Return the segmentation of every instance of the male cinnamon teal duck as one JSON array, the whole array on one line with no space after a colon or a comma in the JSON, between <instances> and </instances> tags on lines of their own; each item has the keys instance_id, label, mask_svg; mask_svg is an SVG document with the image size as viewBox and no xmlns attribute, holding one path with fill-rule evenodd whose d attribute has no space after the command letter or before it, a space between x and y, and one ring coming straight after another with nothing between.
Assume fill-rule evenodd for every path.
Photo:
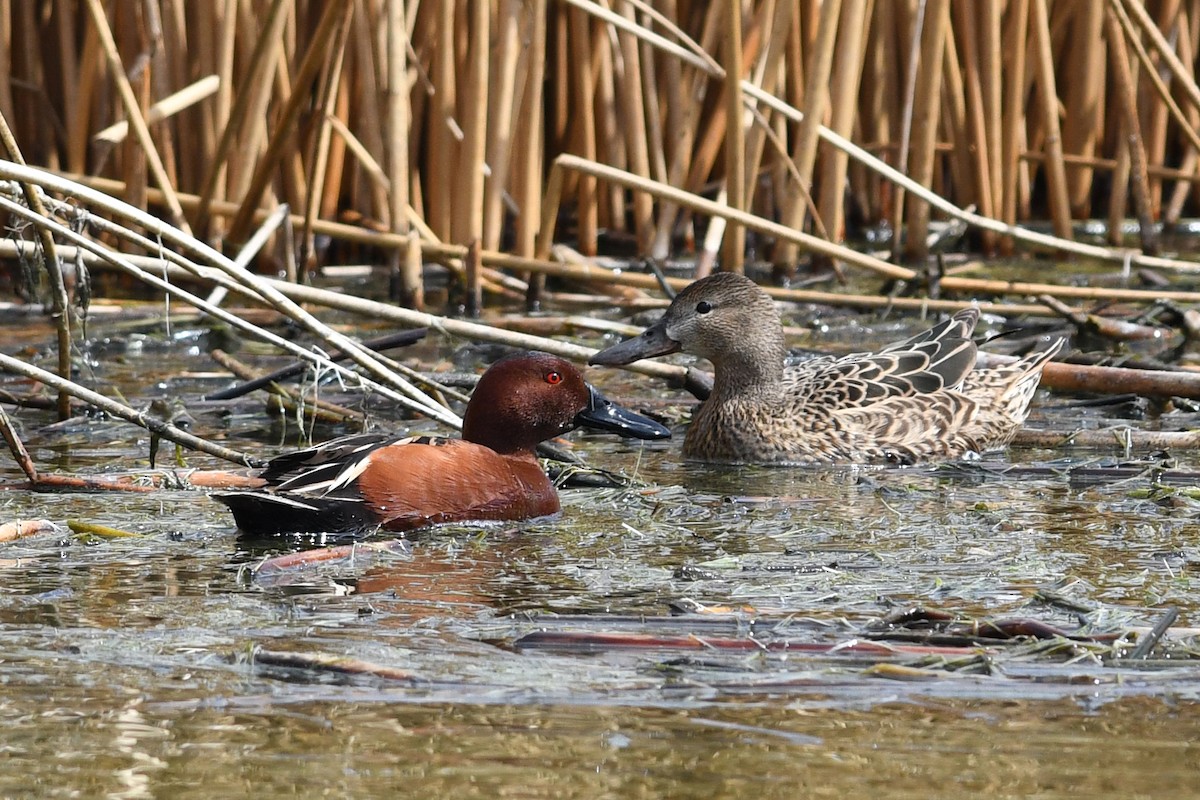
<instances>
[{"instance_id":1,"label":"male cinnamon teal duck","mask_svg":"<svg viewBox=\"0 0 1200 800\"><path fill-rule=\"evenodd\" d=\"M534 448L541 442L582 426L612 432L624 437L658 439L670 437L670 431L658 423L615 405L587 383L571 363L545 353L522 353L499 360L483 374L466 408L461 439L426 437L401 438L380 434L353 435L274 458L258 474L263 486L252 490L217 493L212 496L229 507L239 528L249 533L356 533L380 527L396 532L443 522L528 519L557 513L561 507L554 487L538 463Z\"/></svg>"},{"instance_id":2,"label":"male cinnamon teal duck","mask_svg":"<svg viewBox=\"0 0 1200 800\"><path fill-rule=\"evenodd\" d=\"M678 294L659 321L634 338L605 349L589 359L591 364L622 365L644 358L681 351L709 359L716 370L713 391L694 416L683 443L684 457L700 461L726 463L914 462L931 458L951 458L1005 447L1024 422L1043 367L1061 345L1061 339L1008 366L975 371L976 349L970 338L979 314L970 308L916 336L873 353L818 357L794 366L785 366L786 350L779 313L770 297L751 280L734 273L717 273L693 283Z\"/></svg>"}]
</instances>

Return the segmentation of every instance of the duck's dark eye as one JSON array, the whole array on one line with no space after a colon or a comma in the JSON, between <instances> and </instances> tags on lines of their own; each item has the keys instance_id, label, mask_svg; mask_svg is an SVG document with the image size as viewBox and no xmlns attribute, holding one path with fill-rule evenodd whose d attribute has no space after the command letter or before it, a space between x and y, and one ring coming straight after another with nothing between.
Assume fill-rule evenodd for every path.
<instances>
[{"instance_id":1,"label":"duck's dark eye","mask_svg":"<svg viewBox=\"0 0 1200 800\"><path fill-rule=\"evenodd\" d=\"M556 385L562 382L562 375L558 372L553 371L545 374L544 378L545 382L551 385Z\"/></svg>"},{"instance_id":2,"label":"duck's dark eye","mask_svg":"<svg viewBox=\"0 0 1200 800\"><path fill-rule=\"evenodd\" d=\"M713 308L713 307L709 302L705 301L700 301L696 306L696 312L701 315L709 313Z\"/></svg>"}]
</instances>

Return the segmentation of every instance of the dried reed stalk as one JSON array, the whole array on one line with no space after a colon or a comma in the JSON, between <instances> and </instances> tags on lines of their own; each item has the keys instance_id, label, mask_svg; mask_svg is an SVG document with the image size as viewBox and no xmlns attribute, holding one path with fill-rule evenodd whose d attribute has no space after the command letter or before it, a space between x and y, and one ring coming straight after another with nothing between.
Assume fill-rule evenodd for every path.
<instances>
[{"instance_id":1,"label":"dried reed stalk","mask_svg":"<svg viewBox=\"0 0 1200 800\"><path fill-rule=\"evenodd\" d=\"M830 88L830 130L842 136L849 137L855 124L857 106L854 99L857 95L863 68L868 16L871 3L866 0L845 0L839 26L837 58ZM848 158L844 151L836 151L823 161L817 207L828 234L836 241L844 238L845 187Z\"/></svg>"},{"instance_id":2,"label":"dried reed stalk","mask_svg":"<svg viewBox=\"0 0 1200 800\"><path fill-rule=\"evenodd\" d=\"M50 293L51 305L56 321L58 374L65 380L69 380L72 372L71 349L70 302L64 278L61 260L52 234L44 228L38 228L37 233L42 250L40 255L50 280ZM20 165L26 164L6 119L0 114L0 145L9 159ZM26 204L37 216L44 216L46 211L35 185L22 181L21 188ZM60 390L57 397L57 411L60 421L71 417L70 394L64 390Z\"/></svg>"},{"instance_id":3,"label":"dried reed stalk","mask_svg":"<svg viewBox=\"0 0 1200 800\"><path fill-rule=\"evenodd\" d=\"M653 126L650 121L655 115L656 105L643 94L643 79L652 72L642 66L638 39L623 29L617 34L622 65L620 91L624 121L622 127L625 137L625 146L630 172L646 178L651 178L650 155L646 129ZM633 199L633 217L638 255L648 255L654 239L653 203L648 195L635 193ZM632 4L626 3L621 6L621 14L633 24L635 20Z\"/></svg>"},{"instance_id":4,"label":"dried reed stalk","mask_svg":"<svg viewBox=\"0 0 1200 800\"><path fill-rule=\"evenodd\" d=\"M727 79L723 88L726 105L726 127L724 141L726 198L733 211L743 212L747 209L744 112L741 87L743 68L742 14L741 3L725 4L726 15L725 38L721 51ZM722 247L722 268L727 271L742 273L745 248L745 230L735 221L727 228Z\"/></svg>"},{"instance_id":5,"label":"dried reed stalk","mask_svg":"<svg viewBox=\"0 0 1200 800\"><path fill-rule=\"evenodd\" d=\"M575 57L571 73L572 85L578 97L578 114L574 121L573 132L574 145L571 149L585 159L594 160L597 152L596 139L595 100L594 84L592 79L593 67L593 53L590 16L584 10L573 8L569 11L572 24L569 33L571 51ZM579 179L576 211L578 230L577 236L580 248L585 254L594 255L597 248L596 243L598 230L597 184L594 177L585 175Z\"/></svg>"},{"instance_id":6,"label":"dried reed stalk","mask_svg":"<svg viewBox=\"0 0 1200 800\"><path fill-rule=\"evenodd\" d=\"M981 18L986 8L983 4L961 3L952 7L961 30L961 61L964 66L965 111L966 115L962 141L966 143L967 165L975 189L973 197L982 216L995 217L996 211L992 181L1001 176L993 175L991 141L988 135L988 112L993 109L998 122L999 110L998 103L990 110L985 101L984 84L996 79L997 83L991 95L998 97L998 77L983 68ZM990 252L995 249L995 237L988 234L983 243L985 251Z\"/></svg>"},{"instance_id":7,"label":"dried reed stalk","mask_svg":"<svg viewBox=\"0 0 1200 800\"><path fill-rule=\"evenodd\" d=\"M1104 15L1090 3L1077 5L1072 11L1070 24L1076 45L1067 51L1066 84L1070 89L1063 99L1066 105L1062 131L1064 151L1085 157L1094 155L1103 133L1104 96L1106 85L1106 43L1103 35ZM1082 218L1089 215L1093 174L1085 167L1076 167L1066 172L1066 190L1072 216Z\"/></svg>"},{"instance_id":8,"label":"dried reed stalk","mask_svg":"<svg viewBox=\"0 0 1200 800\"><path fill-rule=\"evenodd\" d=\"M253 214L285 154L295 121L308 97L308 91L328 55L331 44L348 25L353 6L353 0L336 0L326 5L299 68L289 96L281 112L266 152L256 164L249 187L241 198L239 211L230 225L229 238L236 243L244 239L253 220Z\"/></svg>"},{"instance_id":9,"label":"dried reed stalk","mask_svg":"<svg viewBox=\"0 0 1200 800\"><path fill-rule=\"evenodd\" d=\"M490 3L474 3L468 4L469 34L467 50L467 72L462 94L462 118L463 140L456 174L454 208L451 223L452 241L469 245L483 236L483 214L485 159L488 128L490 25Z\"/></svg>"},{"instance_id":10,"label":"dried reed stalk","mask_svg":"<svg viewBox=\"0 0 1200 800\"><path fill-rule=\"evenodd\" d=\"M226 162L234 148L245 120L256 110L265 106L271 85L265 73L274 66L271 57L286 19L287 0L273 0L264 19L245 75L248 91L239 92L231 110L227 111L226 118L216 120L222 131L216 152L210 157L208 173L200 193L201 200L195 219L197 229L203 232L208 229L210 203L227 195L217 188L225 182ZM224 41L227 51L223 60L223 85L232 85L232 38L235 34L233 27L225 27ZM234 14L227 18L232 24Z\"/></svg>"},{"instance_id":11,"label":"dried reed stalk","mask_svg":"<svg viewBox=\"0 0 1200 800\"><path fill-rule=\"evenodd\" d=\"M932 182L935 164L935 150L939 111L939 103L942 81L942 65L949 22L949 0L927 0L927 14L920 41L920 69L913 109L913 153L911 161L911 174L918 183L928 186ZM905 254L911 258L923 258L927 252L927 241L930 207L915 196L907 199L907 216Z\"/></svg>"},{"instance_id":12,"label":"dried reed stalk","mask_svg":"<svg viewBox=\"0 0 1200 800\"><path fill-rule=\"evenodd\" d=\"M173 220L186 231L187 224L174 189L147 126L139 100L126 76L117 45L100 0L85 0L93 24L99 36L99 40L108 64L110 75L121 99L124 110L134 130L137 141L158 187L163 192L164 198Z\"/></svg>"},{"instance_id":13,"label":"dried reed stalk","mask_svg":"<svg viewBox=\"0 0 1200 800\"><path fill-rule=\"evenodd\" d=\"M493 73L493 87L488 96L489 107L486 143L486 161L488 173L483 196L482 244L485 249L494 250L499 249L504 219L504 197L509 178L513 150L515 105L519 102L517 89L519 64L524 51L520 42L520 30L522 3L518 0L502 0L498 18L498 32L499 48L496 56L497 68Z\"/></svg>"},{"instance_id":14,"label":"dried reed stalk","mask_svg":"<svg viewBox=\"0 0 1200 800\"><path fill-rule=\"evenodd\" d=\"M1054 71L1053 52L1046 0L1030 0L1030 24L1035 51L1034 65L1038 88L1037 95L1040 103L1041 123L1045 132L1045 146L1047 158L1043 163L1047 184L1048 199L1055 235L1064 239L1072 239L1069 199L1067 193L1065 170L1062 159L1062 143L1059 121L1058 105L1059 99Z\"/></svg>"},{"instance_id":15,"label":"dried reed stalk","mask_svg":"<svg viewBox=\"0 0 1200 800\"><path fill-rule=\"evenodd\" d=\"M1135 211L1138 216L1142 249L1149 254L1158 254L1158 236L1153 222L1146 164L1146 158L1137 106L1136 90L1121 26L1115 12L1110 7L1104 17L1109 39L1109 51L1116 83L1117 104L1121 112L1121 128L1124 134L1123 140L1130 159L1130 174Z\"/></svg>"}]
</instances>

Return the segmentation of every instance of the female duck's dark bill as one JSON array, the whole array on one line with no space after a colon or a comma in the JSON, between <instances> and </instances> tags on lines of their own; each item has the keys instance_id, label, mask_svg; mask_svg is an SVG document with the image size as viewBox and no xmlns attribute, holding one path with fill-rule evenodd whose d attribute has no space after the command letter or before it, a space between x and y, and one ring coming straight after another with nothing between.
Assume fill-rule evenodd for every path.
<instances>
[{"instance_id":1,"label":"female duck's dark bill","mask_svg":"<svg viewBox=\"0 0 1200 800\"><path fill-rule=\"evenodd\" d=\"M650 439L665 439L671 436L670 430L657 422L619 406L606 398L589 384L589 399L587 408L577 414L574 420L577 426L607 431L629 438Z\"/></svg>"},{"instance_id":2,"label":"female duck's dark bill","mask_svg":"<svg viewBox=\"0 0 1200 800\"><path fill-rule=\"evenodd\" d=\"M667 335L665 321L660 320L637 336L607 348L593 355L588 363L592 365L616 366L629 364L642 359L679 352L681 345Z\"/></svg>"}]
</instances>

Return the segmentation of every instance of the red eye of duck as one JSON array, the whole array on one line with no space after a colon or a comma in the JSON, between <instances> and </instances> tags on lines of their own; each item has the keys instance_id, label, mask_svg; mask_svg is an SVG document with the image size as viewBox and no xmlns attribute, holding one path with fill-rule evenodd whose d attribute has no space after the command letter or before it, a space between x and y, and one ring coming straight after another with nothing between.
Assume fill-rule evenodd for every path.
<instances>
[{"instance_id":1,"label":"red eye of duck","mask_svg":"<svg viewBox=\"0 0 1200 800\"><path fill-rule=\"evenodd\" d=\"M561 383L563 379L561 373L554 371L552 371L545 374L544 378L545 382L551 385L556 385Z\"/></svg>"}]
</instances>

